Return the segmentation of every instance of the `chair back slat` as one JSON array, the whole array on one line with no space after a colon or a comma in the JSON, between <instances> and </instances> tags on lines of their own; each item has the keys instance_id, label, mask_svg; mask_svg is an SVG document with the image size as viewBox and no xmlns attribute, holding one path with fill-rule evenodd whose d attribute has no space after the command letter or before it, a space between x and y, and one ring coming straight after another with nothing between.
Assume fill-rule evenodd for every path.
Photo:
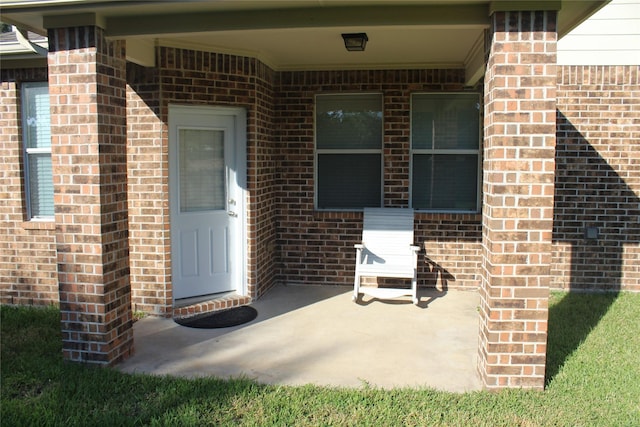
<instances>
[{"instance_id":1,"label":"chair back slat","mask_svg":"<svg viewBox=\"0 0 640 427\"><path fill-rule=\"evenodd\" d=\"M368 250L377 255L403 255L410 252L410 247L414 242L414 210L405 208L365 208L364 212L363 231L363 242Z\"/></svg>"}]
</instances>

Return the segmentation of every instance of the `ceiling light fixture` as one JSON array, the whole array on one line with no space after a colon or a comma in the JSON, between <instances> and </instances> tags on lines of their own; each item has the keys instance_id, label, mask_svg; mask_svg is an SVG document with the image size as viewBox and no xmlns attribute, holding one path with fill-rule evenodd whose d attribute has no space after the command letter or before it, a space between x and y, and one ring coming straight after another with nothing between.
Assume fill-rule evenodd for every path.
<instances>
[{"instance_id":1,"label":"ceiling light fixture","mask_svg":"<svg viewBox=\"0 0 640 427\"><path fill-rule=\"evenodd\" d=\"M366 33L343 33L342 36L347 51L364 51L368 38Z\"/></svg>"}]
</instances>

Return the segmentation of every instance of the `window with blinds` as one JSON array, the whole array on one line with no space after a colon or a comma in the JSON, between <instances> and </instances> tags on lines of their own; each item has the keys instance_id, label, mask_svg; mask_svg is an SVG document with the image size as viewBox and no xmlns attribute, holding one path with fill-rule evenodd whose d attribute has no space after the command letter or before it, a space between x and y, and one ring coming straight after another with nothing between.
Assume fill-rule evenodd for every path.
<instances>
[{"instance_id":1,"label":"window with blinds","mask_svg":"<svg viewBox=\"0 0 640 427\"><path fill-rule=\"evenodd\" d=\"M454 212L460 211L475 212L479 211L480 195L479 185L480 179L480 126L479 95L470 93L440 93L438 94L413 94L411 102L411 204L414 209Z\"/></svg>"},{"instance_id":2,"label":"window with blinds","mask_svg":"<svg viewBox=\"0 0 640 427\"><path fill-rule=\"evenodd\" d=\"M382 96L378 94L342 94L338 95L317 95L316 100L316 203L317 209L356 209L381 206L382 196Z\"/></svg>"},{"instance_id":3,"label":"window with blinds","mask_svg":"<svg viewBox=\"0 0 640 427\"><path fill-rule=\"evenodd\" d=\"M224 146L224 132L220 130L198 129L183 129L178 130L179 183L180 191L180 212L192 212L222 210L226 210L226 172Z\"/></svg>"},{"instance_id":4,"label":"window with blinds","mask_svg":"<svg viewBox=\"0 0 640 427\"><path fill-rule=\"evenodd\" d=\"M27 214L29 219L50 219L54 216L53 188L51 153L50 113L48 84L45 82L22 83L22 121L25 168L25 185L27 201Z\"/></svg>"}]
</instances>

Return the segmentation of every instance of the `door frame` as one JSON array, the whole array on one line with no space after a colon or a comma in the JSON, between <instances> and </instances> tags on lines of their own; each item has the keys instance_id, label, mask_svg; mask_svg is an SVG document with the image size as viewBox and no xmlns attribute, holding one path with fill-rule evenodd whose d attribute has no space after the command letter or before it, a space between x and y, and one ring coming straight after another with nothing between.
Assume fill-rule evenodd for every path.
<instances>
[{"instance_id":1,"label":"door frame","mask_svg":"<svg viewBox=\"0 0 640 427\"><path fill-rule=\"evenodd\" d=\"M238 221L234 221L237 244L233 245L235 249L232 254L234 258L236 267L232 273L233 291L242 296L248 296L247 247L247 212L246 208L247 190L247 116L246 109L239 107L216 106L206 105L187 105L169 103L168 108L168 172L169 192L168 196L169 204L169 235L172 240L171 216L174 208L171 203L173 199L171 195L175 188L177 183L171 172L176 140L173 135L174 127L172 115L178 112L184 114L202 113L214 116L231 116L234 121L234 127L235 137L233 154L235 158L235 185L238 196L234 199L236 203L234 212L238 214ZM172 269L172 277L171 286L173 289L173 272L174 260L173 245L170 245L170 254ZM175 299L173 295L172 299L175 304Z\"/></svg>"}]
</instances>

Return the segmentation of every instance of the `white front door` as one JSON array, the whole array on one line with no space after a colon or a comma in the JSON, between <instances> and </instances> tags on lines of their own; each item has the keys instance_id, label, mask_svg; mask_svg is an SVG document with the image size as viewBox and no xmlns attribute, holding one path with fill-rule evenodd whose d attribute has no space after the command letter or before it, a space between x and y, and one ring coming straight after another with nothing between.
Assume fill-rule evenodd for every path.
<instances>
[{"instance_id":1,"label":"white front door","mask_svg":"<svg viewBox=\"0 0 640 427\"><path fill-rule=\"evenodd\" d=\"M178 299L234 291L244 295L244 236L245 142L244 128L246 121L243 110L229 108L169 106L169 153L172 275L174 299Z\"/></svg>"}]
</instances>

